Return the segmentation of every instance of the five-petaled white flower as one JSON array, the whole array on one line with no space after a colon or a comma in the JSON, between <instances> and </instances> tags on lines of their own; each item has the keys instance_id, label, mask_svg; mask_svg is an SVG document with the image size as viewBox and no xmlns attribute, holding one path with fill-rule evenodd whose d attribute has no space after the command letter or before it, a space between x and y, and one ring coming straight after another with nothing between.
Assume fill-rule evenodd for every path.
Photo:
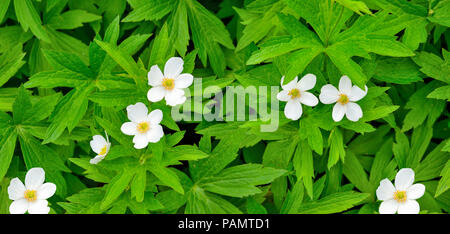
<instances>
[{"instance_id":1,"label":"five-petaled white flower","mask_svg":"<svg viewBox=\"0 0 450 234\"><path fill-rule=\"evenodd\" d=\"M348 76L342 76L339 82L339 90L332 85L328 84L322 87L321 92L319 96L320 101L325 104L329 104L336 103L333 108L332 115L333 120L337 122L341 121L344 115L351 121L357 122L363 115L362 109L359 105L355 103L363 98L367 93L367 86L365 86L365 92L357 86L352 84Z\"/></svg>"},{"instance_id":2,"label":"five-petaled white flower","mask_svg":"<svg viewBox=\"0 0 450 234\"><path fill-rule=\"evenodd\" d=\"M111 144L109 141L107 133L106 135L106 139L102 136L101 135L97 135L93 136L93 140L90 141L90 145L92 149L96 154L97 152L97 156L91 159L90 162L92 164L96 164L104 159L108 153L110 149Z\"/></svg>"},{"instance_id":3,"label":"five-petaled white flower","mask_svg":"<svg viewBox=\"0 0 450 234\"><path fill-rule=\"evenodd\" d=\"M10 214L23 214L27 211L31 214L48 214L50 210L47 199L51 197L55 193L56 189L56 185L52 183L44 183L45 177L45 171L41 168L31 168L27 173L25 179L25 186L18 177L12 179L8 188L9 199L13 200L9 208Z\"/></svg>"},{"instance_id":4,"label":"five-petaled white flower","mask_svg":"<svg viewBox=\"0 0 450 234\"><path fill-rule=\"evenodd\" d=\"M133 141L135 149L141 149L146 147L149 142L156 143L162 138L164 134L163 129L160 123L163 117L162 111L158 109L154 110L149 114L146 106L143 103L139 102L134 105L128 105L127 110L128 119L132 121L124 123L121 127L122 132L127 135L134 135Z\"/></svg>"},{"instance_id":5,"label":"five-petaled white flower","mask_svg":"<svg viewBox=\"0 0 450 234\"><path fill-rule=\"evenodd\" d=\"M178 57L171 57L166 63L164 67L164 75L160 69L157 65L153 65L150 70L148 74L148 84L153 87L148 91L147 96L149 101L153 102L157 102L165 98L167 105L174 106L179 104L183 104L186 100L185 94L183 89L188 87L192 84L193 80L193 75L186 73L180 74L183 70L183 62L182 58Z\"/></svg>"},{"instance_id":6,"label":"five-petaled white flower","mask_svg":"<svg viewBox=\"0 0 450 234\"><path fill-rule=\"evenodd\" d=\"M393 214L397 212L400 214L418 214L420 210L419 204L416 200L424 195L425 190L425 186L422 184L413 184L414 180L414 171L409 168L402 168L397 174L395 178L395 188L389 179L383 179L380 184L376 191L377 198L382 201L382 202L379 208L379 214Z\"/></svg>"},{"instance_id":7,"label":"five-petaled white flower","mask_svg":"<svg viewBox=\"0 0 450 234\"><path fill-rule=\"evenodd\" d=\"M283 85L284 75L281 79L281 86L283 90L276 96L278 100L287 102L284 111L285 115L288 119L297 120L301 117L302 113L302 104L309 106L314 106L318 104L318 98L311 93L306 91L311 89L315 86L316 82L316 76L312 74L307 74L298 81L298 77L297 77L286 85Z\"/></svg>"}]
</instances>

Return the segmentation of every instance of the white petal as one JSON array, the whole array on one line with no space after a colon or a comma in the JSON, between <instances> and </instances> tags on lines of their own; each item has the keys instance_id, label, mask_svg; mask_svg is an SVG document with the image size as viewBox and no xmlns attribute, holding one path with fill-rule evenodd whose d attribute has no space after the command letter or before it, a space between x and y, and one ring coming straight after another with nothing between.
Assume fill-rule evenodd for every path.
<instances>
[{"instance_id":1,"label":"white petal","mask_svg":"<svg viewBox=\"0 0 450 234\"><path fill-rule=\"evenodd\" d=\"M31 190L35 190L40 186L42 185L45 179L45 171L42 169L44 168L31 168L27 173L25 179L25 185L26 189Z\"/></svg>"},{"instance_id":2,"label":"white petal","mask_svg":"<svg viewBox=\"0 0 450 234\"><path fill-rule=\"evenodd\" d=\"M124 134L129 135L136 135L138 133L137 130L137 124L133 122L126 122L121 126L121 130Z\"/></svg>"},{"instance_id":3,"label":"white petal","mask_svg":"<svg viewBox=\"0 0 450 234\"><path fill-rule=\"evenodd\" d=\"M158 124L162 121L163 117L163 112L161 110L157 109L155 110L153 110L148 116L148 121L152 124Z\"/></svg>"},{"instance_id":4,"label":"white petal","mask_svg":"<svg viewBox=\"0 0 450 234\"><path fill-rule=\"evenodd\" d=\"M28 207L28 201L24 198L20 199L19 199L12 202L9 208L10 215L11 214L23 214L27 211Z\"/></svg>"},{"instance_id":5,"label":"white petal","mask_svg":"<svg viewBox=\"0 0 450 234\"><path fill-rule=\"evenodd\" d=\"M420 206L418 202L414 200L410 200L408 199L407 201L399 204L398 210L398 214L418 214L420 211Z\"/></svg>"},{"instance_id":6,"label":"white petal","mask_svg":"<svg viewBox=\"0 0 450 234\"><path fill-rule=\"evenodd\" d=\"M155 143L159 141L164 135L163 129L161 125L157 124L159 125L152 125L151 129L150 130L147 134L147 140L150 142Z\"/></svg>"},{"instance_id":7,"label":"white petal","mask_svg":"<svg viewBox=\"0 0 450 234\"><path fill-rule=\"evenodd\" d=\"M133 122L138 123L143 121L147 118L148 112L146 105L140 102L139 102L134 105L130 105L127 107L127 111L128 119L132 121Z\"/></svg>"},{"instance_id":8,"label":"white petal","mask_svg":"<svg viewBox=\"0 0 450 234\"><path fill-rule=\"evenodd\" d=\"M316 76L312 74L306 74L305 76L301 78L299 82L298 81L297 86L300 90L304 91L308 90L313 89L316 83Z\"/></svg>"},{"instance_id":9,"label":"white petal","mask_svg":"<svg viewBox=\"0 0 450 234\"><path fill-rule=\"evenodd\" d=\"M178 57L171 57L166 63L164 69L164 76L167 78L173 78L178 77L181 73L183 69L183 65L184 63L182 58Z\"/></svg>"},{"instance_id":10,"label":"white petal","mask_svg":"<svg viewBox=\"0 0 450 234\"><path fill-rule=\"evenodd\" d=\"M292 98L288 95L289 91L287 90L283 90L277 94L277 99L281 101L285 101L286 102Z\"/></svg>"},{"instance_id":11,"label":"white petal","mask_svg":"<svg viewBox=\"0 0 450 234\"><path fill-rule=\"evenodd\" d=\"M90 160L90 164L97 164L105 158L105 156L103 155L97 155L97 156L93 158Z\"/></svg>"},{"instance_id":12,"label":"white petal","mask_svg":"<svg viewBox=\"0 0 450 234\"><path fill-rule=\"evenodd\" d=\"M48 214L50 210L49 206L48 208L48 204L47 200L37 200L33 202L31 202L29 203L28 212L31 214Z\"/></svg>"},{"instance_id":13,"label":"white petal","mask_svg":"<svg viewBox=\"0 0 450 234\"><path fill-rule=\"evenodd\" d=\"M164 77L160 69L157 65L153 65L148 73L148 84L152 86L159 86L162 84L162 80Z\"/></svg>"},{"instance_id":14,"label":"white petal","mask_svg":"<svg viewBox=\"0 0 450 234\"><path fill-rule=\"evenodd\" d=\"M382 214L395 214L398 209L399 203L394 200L393 199L391 200L383 201L380 205L379 209L379 213Z\"/></svg>"},{"instance_id":15,"label":"white petal","mask_svg":"<svg viewBox=\"0 0 450 234\"><path fill-rule=\"evenodd\" d=\"M46 183L42 185L37 189L37 198L38 200L47 199L54 195L54 194L56 190L56 185L52 183Z\"/></svg>"},{"instance_id":16,"label":"white petal","mask_svg":"<svg viewBox=\"0 0 450 234\"><path fill-rule=\"evenodd\" d=\"M408 168L407 168L400 169L395 178L395 185L396 189L401 191L405 191L413 184L414 180L414 172L412 169Z\"/></svg>"},{"instance_id":17,"label":"white petal","mask_svg":"<svg viewBox=\"0 0 450 234\"><path fill-rule=\"evenodd\" d=\"M146 135L144 134L138 134L136 135L135 135L133 139L133 143L135 143L134 147L137 149L141 149L146 147L148 145L148 141Z\"/></svg>"},{"instance_id":18,"label":"white petal","mask_svg":"<svg viewBox=\"0 0 450 234\"><path fill-rule=\"evenodd\" d=\"M368 90L367 86L365 86L365 90L363 90L357 86L355 85L354 85L351 90L350 94L348 96L350 101L355 102L360 100L364 97L366 96Z\"/></svg>"},{"instance_id":19,"label":"white petal","mask_svg":"<svg viewBox=\"0 0 450 234\"><path fill-rule=\"evenodd\" d=\"M424 195L425 190L425 186L422 184L415 184L411 186L406 190L407 199L411 199L414 200L418 199Z\"/></svg>"},{"instance_id":20,"label":"white petal","mask_svg":"<svg viewBox=\"0 0 450 234\"><path fill-rule=\"evenodd\" d=\"M157 102L162 100L166 94L167 93L165 88L162 86L157 86L152 88L148 91L147 96L148 100L152 102Z\"/></svg>"},{"instance_id":21,"label":"white petal","mask_svg":"<svg viewBox=\"0 0 450 234\"><path fill-rule=\"evenodd\" d=\"M14 200L24 198L24 194L26 189L24 185L20 180L19 178L14 178L10 181L10 185L8 187L8 191L9 199Z\"/></svg>"},{"instance_id":22,"label":"white petal","mask_svg":"<svg viewBox=\"0 0 450 234\"><path fill-rule=\"evenodd\" d=\"M388 179L383 179L380 183L379 187L377 188L376 193L378 200L383 200L381 201L393 199L395 191L396 191L394 186L390 180Z\"/></svg>"},{"instance_id":23,"label":"white petal","mask_svg":"<svg viewBox=\"0 0 450 234\"><path fill-rule=\"evenodd\" d=\"M337 102L337 101L339 97L339 92L333 85L329 84L327 84L321 88L321 92L319 96L320 101L325 104L331 104Z\"/></svg>"},{"instance_id":24,"label":"white petal","mask_svg":"<svg viewBox=\"0 0 450 234\"><path fill-rule=\"evenodd\" d=\"M347 106L346 115L347 119L354 122L358 121L363 115L362 109L361 108L358 104L351 102L350 102L345 105Z\"/></svg>"},{"instance_id":25,"label":"white petal","mask_svg":"<svg viewBox=\"0 0 450 234\"><path fill-rule=\"evenodd\" d=\"M106 139L103 136L99 135L95 135L94 137L93 135L93 140L90 141L90 144L91 148L94 152L98 154L100 153L102 149L107 143Z\"/></svg>"},{"instance_id":26,"label":"white petal","mask_svg":"<svg viewBox=\"0 0 450 234\"><path fill-rule=\"evenodd\" d=\"M291 100L289 100L286 105L284 110L285 116L289 119L293 120L297 120L301 117L302 113L302 107L299 101Z\"/></svg>"},{"instance_id":27,"label":"white petal","mask_svg":"<svg viewBox=\"0 0 450 234\"><path fill-rule=\"evenodd\" d=\"M184 95L184 91L181 89L176 89L176 88L171 91L167 92L165 98L167 105L171 106L175 106L179 104L183 104L186 100L186 98Z\"/></svg>"},{"instance_id":28,"label":"white petal","mask_svg":"<svg viewBox=\"0 0 450 234\"><path fill-rule=\"evenodd\" d=\"M297 76L291 81L287 84L285 85L283 85L284 79L284 75L281 79L281 87L285 90L290 90L296 87L296 86L298 82L298 78Z\"/></svg>"},{"instance_id":29,"label":"white petal","mask_svg":"<svg viewBox=\"0 0 450 234\"><path fill-rule=\"evenodd\" d=\"M332 117L335 122L337 122L341 121L346 112L346 105L341 105L340 103L336 103L333 108L332 113Z\"/></svg>"},{"instance_id":30,"label":"white petal","mask_svg":"<svg viewBox=\"0 0 450 234\"><path fill-rule=\"evenodd\" d=\"M306 92L301 92L301 95L299 99L300 102L308 106L316 106L318 103L319 102L316 96L315 97L312 93Z\"/></svg>"},{"instance_id":31,"label":"white petal","mask_svg":"<svg viewBox=\"0 0 450 234\"><path fill-rule=\"evenodd\" d=\"M188 88L193 82L193 76L191 74L185 73L180 75L175 79L175 88L181 89L186 88Z\"/></svg>"},{"instance_id":32,"label":"white petal","mask_svg":"<svg viewBox=\"0 0 450 234\"><path fill-rule=\"evenodd\" d=\"M349 77L344 75L345 76L342 76L339 82L339 91L342 93L347 95L351 93L352 85L351 81Z\"/></svg>"}]
</instances>

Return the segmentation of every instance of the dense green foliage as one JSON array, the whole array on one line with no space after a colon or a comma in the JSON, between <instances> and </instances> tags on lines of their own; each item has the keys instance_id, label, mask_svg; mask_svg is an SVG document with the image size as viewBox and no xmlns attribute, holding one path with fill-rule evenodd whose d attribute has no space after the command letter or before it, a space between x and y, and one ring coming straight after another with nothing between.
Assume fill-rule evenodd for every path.
<instances>
[{"instance_id":1,"label":"dense green foliage","mask_svg":"<svg viewBox=\"0 0 450 234\"><path fill-rule=\"evenodd\" d=\"M53 213L378 213L379 202L375 192L383 178L393 179L400 168L412 168L415 172L415 181L426 185L425 195L419 199L421 213L447 213L450 209L450 124L447 104L450 99L450 54L447 50L450 39L450 0L225 0L221 1L181 0L0 0L0 213L9 213L8 185L13 177L23 180L29 168L41 167L45 170L46 180L57 185L56 194L48 200ZM332 106L320 104L313 108L304 106L302 117L296 121L289 120L283 115L284 102L274 111L279 117L279 128L274 132L261 132L260 126L267 123L260 112L256 121L215 121L197 120L176 122L171 116L171 108L163 102L150 103L147 99L147 73L155 63L162 69L168 58L178 56L184 59L184 73L190 73L203 80L203 92L208 85L225 86L280 86L281 77L285 75L285 83L310 72L317 76L317 85L310 91L318 97L323 84L337 85L341 76L346 75L359 87L369 86L367 96L358 102L365 115L356 123L346 119L335 123L331 116ZM165 115L162 121L165 135L160 141L140 150L133 148L132 138L122 133L119 127L128 120L126 107L137 102L145 103L150 110L161 109ZM111 150L104 160L95 165L88 162L95 156L89 144L92 136L106 132L110 136ZM206 107L212 102L210 98L200 98L201 106Z\"/></svg>"}]
</instances>

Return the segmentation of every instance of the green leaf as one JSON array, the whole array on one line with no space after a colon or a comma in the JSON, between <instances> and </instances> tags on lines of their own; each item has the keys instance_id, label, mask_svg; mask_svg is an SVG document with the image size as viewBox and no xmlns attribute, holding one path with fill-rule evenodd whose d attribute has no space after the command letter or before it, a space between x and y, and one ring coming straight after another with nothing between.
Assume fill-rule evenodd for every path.
<instances>
[{"instance_id":1,"label":"green leaf","mask_svg":"<svg viewBox=\"0 0 450 234\"><path fill-rule=\"evenodd\" d=\"M17 18L21 25L24 31L31 29L32 33L38 38L46 42L50 42L51 41L45 29L42 24L40 17L33 4L31 0L14 0L14 6Z\"/></svg>"},{"instance_id":2,"label":"green leaf","mask_svg":"<svg viewBox=\"0 0 450 234\"><path fill-rule=\"evenodd\" d=\"M0 161L0 181L2 180L8 170L9 167L13 156L15 147L16 145L17 137L17 133L14 128L8 128L2 135L0 139L0 156L1 154Z\"/></svg>"},{"instance_id":3,"label":"green leaf","mask_svg":"<svg viewBox=\"0 0 450 234\"><path fill-rule=\"evenodd\" d=\"M143 0L128 0L133 9L121 22L137 22L145 20L148 21L155 21L160 19L172 11L174 6L175 0L149 0L151 1Z\"/></svg>"},{"instance_id":4,"label":"green leaf","mask_svg":"<svg viewBox=\"0 0 450 234\"><path fill-rule=\"evenodd\" d=\"M369 194L353 192L352 190L348 192L341 192L332 194L325 197L319 200L303 204L298 211L298 213L305 214L325 214L341 212L353 207L368 198Z\"/></svg>"},{"instance_id":5,"label":"green leaf","mask_svg":"<svg viewBox=\"0 0 450 234\"><path fill-rule=\"evenodd\" d=\"M78 28L83 26L83 23L86 23L96 21L101 19L103 17L88 12L83 10L79 10L77 9L75 10L70 10L63 13L57 16L51 18L51 19L48 23L52 28L57 29L61 29L65 30Z\"/></svg>"},{"instance_id":6,"label":"green leaf","mask_svg":"<svg viewBox=\"0 0 450 234\"><path fill-rule=\"evenodd\" d=\"M7 82L10 78L14 76L17 72L25 63L22 59L23 59L25 55L26 54L22 52L22 45L18 45L13 47L8 50L3 54L0 57L0 87Z\"/></svg>"},{"instance_id":7,"label":"green leaf","mask_svg":"<svg viewBox=\"0 0 450 234\"><path fill-rule=\"evenodd\" d=\"M443 168L440 175L443 177L439 180L438 186L436 190L435 197L437 197L444 193L446 191L447 191L450 186L450 161L449 159L445 165L444 170Z\"/></svg>"},{"instance_id":8,"label":"green leaf","mask_svg":"<svg viewBox=\"0 0 450 234\"><path fill-rule=\"evenodd\" d=\"M170 187L180 194L184 194L184 190L182 186L181 187L180 179L175 172L167 168L159 166L153 166L146 168L151 172L165 185Z\"/></svg>"},{"instance_id":9,"label":"green leaf","mask_svg":"<svg viewBox=\"0 0 450 234\"><path fill-rule=\"evenodd\" d=\"M105 196L103 199L100 207L103 209L107 207L113 203L125 190L127 188L135 173L131 170L124 170L123 172L114 177L108 185Z\"/></svg>"}]
</instances>

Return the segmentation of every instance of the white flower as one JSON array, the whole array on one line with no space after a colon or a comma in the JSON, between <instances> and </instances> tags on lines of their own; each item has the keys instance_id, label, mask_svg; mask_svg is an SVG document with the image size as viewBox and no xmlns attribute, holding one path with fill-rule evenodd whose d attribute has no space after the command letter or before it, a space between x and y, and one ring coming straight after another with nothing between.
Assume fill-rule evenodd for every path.
<instances>
[{"instance_id":1,"label":"white flower","mask_svg":"<svg viewBox=\"0 0 450 234\"><path fill-rule=\"evenodd\" d=\"M322 87L320 96L319 97L320 101L325 104L329 104L336 103L333 108L332 115L333 120L337 122L341 121L344 115L351 121L357 122L363 115L362 109L359 105L355 103L363 98L367 93L367 86L365 86L365 92L357 86L352 84L348 76L342 76L339 82L339 91L333 85L329 84Z\"/></svg>"},{"instance_id":2,"label":"white flower","mask_svg":"<svg viewBox=\"0 0 450 234\"><path fill-rule=\"evenodd\" d=\"M46 199L50 198L55 193L56 189L56 185L52 183L44 183L45 177L45 171L41 168L31 168L27 173L25 179L25 186L18 177L12 179L8 188L9 199L13 200L9 208L10 214L23 214L27 211L31 214L48 214L50 210L48 203Z\"/></svg>"},{"instance_id":3,"label":"white flower","mask_svg":"<svg viewBox=\"0 0 450 234\"><path fill-rule=\"evenodd\" d=\"M179 57L171 57L166 63L164 69L164 75L161 71L157 65L153 65L150 70L148 74L148 84L152 86L147 95L149 101L153 102L157 102L165 98L167 105L174 106L179 104L183 104L186 100L185 94L183 89L188 87L192 84L193 80L193 75L185 73L182 74L184 61Z\"/></svg>"},{"instance_id":4,"label":"white flower","mask_svg":"<svg viewBox=\"0 0 450 234\"><path fill-rule=\"evenodd\" d=\"M316 80L316 76L312 74L307 74L298 81L298 77L297 77L286 85L283 85L284 75L281 79L281 86L283 90L276 96L278 100L287 102L284 111L286 117L293 120L297 120L301 117L302 113L302 104L309 106L314 106L318 104L318 98L311 93L306 91L311 89L315 86Z\"/></svg>"},{"instance_id":5,"label":"white flower","mask_svg":"<svg viewBox=\"0 0 450 234\"><path fill-rule=\"evenodd\" d=\"M143 103L139 102L134 105L128 105L127 110L128 119L132 121L124 123L121 127L122 132L127 135L134 135L133 141L135 149L140 149L145 148L148 144L148 142L156 143L163 137L164 133L161 125L159 124L163 118L163 114L161 110L157 109L148 114L148 109Z\"/></svg>"},{"instance_id":6,"label":"white flower","mask_svg":"<svg viewBox=\"0 0 450 234\"><path fill-rule=\"evenodd\" d=\"M92 164L96 164L104 159L108 153L110 149L111 143L110 143L107 135L106 134L107 139L100 135L95 135L94 137L93 135L93 140L90 141L90 145L92 149L96 154L97 152L97 156L91 159L90 162Z\"/></svg>"},{"instance_id":7,"label":"white flower","mask_svg":"<svg viewBox=\"0 0 450 234\"><path fill-rule=\"evenodd\" d=\"M381 200L382 202L379 208L379 214L393 214L397 212L400 214L418 214L420 210L419 204L416 200L424 195L425 190L425 186L422 184L413 184L414 180L414 171L409 168L402 168L397 174L395 178L395 187L388 178L384 179L380 182L380 186L377 188L376 193L378 200Z\"/></svg>"}]
</instances>

